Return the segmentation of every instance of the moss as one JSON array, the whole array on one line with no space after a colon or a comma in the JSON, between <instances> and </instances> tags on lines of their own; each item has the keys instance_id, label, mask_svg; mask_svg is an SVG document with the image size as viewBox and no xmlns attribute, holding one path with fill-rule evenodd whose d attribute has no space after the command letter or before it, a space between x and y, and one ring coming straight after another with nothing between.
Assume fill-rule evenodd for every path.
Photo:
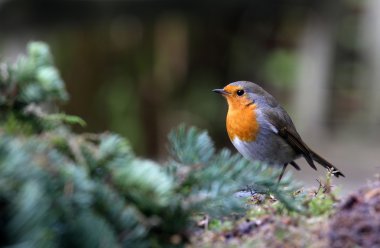
<instances>
[{"instance_id":1,"label":"moss","mask_svg":"<svg viewBox=\"0 0 380 248\"><path fill-rule=\"evenodd\" d=\"M301 203L305 206L305 211L292 211L284 207L284 205L272 196L255 194L248 198L246 202L248 208L245 215L237 219L231 218L228 222L217 220L210 220L211 226L208 230L193 236L192 241L192 247L328 247L327 229L329 218L334 212L338 198L335 193L331 191L331 176L328 174L324 180L320 184L318 188L298 190L293 194L302 200ZM223 223L228 223L228 228L223 229Z\"/></svg>"},{"instance_id":2,"label":"moss","mask_svg":"<svg viewBox=\"0 0 380 248\"><path fill-rule=\"evenodd\" d=\"M312 216L317 216L321 215L330 214L333 209L334 201L330 195L320 192L314 197L310 200L308 204L309 212L311 215Z\"/></svg>"}]
</instances>

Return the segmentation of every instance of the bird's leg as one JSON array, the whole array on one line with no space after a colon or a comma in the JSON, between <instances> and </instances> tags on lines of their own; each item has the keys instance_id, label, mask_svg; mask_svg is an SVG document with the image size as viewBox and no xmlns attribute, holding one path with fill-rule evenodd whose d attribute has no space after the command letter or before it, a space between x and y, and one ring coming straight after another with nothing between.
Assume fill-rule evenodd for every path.
<instances>
[{"instance_id":1,"label":"bird's leg","mask_svg":"<svg viewBox=\"0 0 380 248\"><path fill-rule=\"evenodd\" d=\"M300 169L301 171L301 169L295 161L291 161L290 163L295 169L299 171Z\"/></svg>"},{"instance_id":2,"label":"bird's leg","mask_svg":"<svg viewBox=\"0 0 380 248\"><path fill-rule=\"evenodd\" d=\"M278 179L278 182L279 184L285 172L286 168L288 164L289 163L285 163L283 166L281 173Z\"/></svg>"}]
</instances>

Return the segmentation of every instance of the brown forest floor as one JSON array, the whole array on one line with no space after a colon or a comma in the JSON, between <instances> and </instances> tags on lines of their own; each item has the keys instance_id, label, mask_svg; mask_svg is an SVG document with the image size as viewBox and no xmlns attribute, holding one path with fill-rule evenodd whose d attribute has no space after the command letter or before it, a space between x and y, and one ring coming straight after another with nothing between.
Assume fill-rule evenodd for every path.
<instances>
[{"instance_id":1,"label":"brown forest floor","mask_svg":"<svg viewBox=\"0 0 380 248\"><path fill-rule=\"evenodd\" d=\"M217 220L204 217L198 221L199 229L192 237L190 247L299 247L380 247L380 181L373 182L340 200L331 190L328 179L327 183L321 184L318 189L309 190L303 193L307 194L305 204L308 210L304 213L288 212L274 198L258 195L250 196L247 203L249 207L244 217L231 217Z\"/></svg>"}]
</instances>

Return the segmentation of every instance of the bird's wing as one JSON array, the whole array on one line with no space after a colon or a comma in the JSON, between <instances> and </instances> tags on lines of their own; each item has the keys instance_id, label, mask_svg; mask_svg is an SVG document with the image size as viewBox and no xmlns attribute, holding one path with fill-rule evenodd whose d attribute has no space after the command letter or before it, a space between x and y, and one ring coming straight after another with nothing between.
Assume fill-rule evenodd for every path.
<instances>
[{"instance_id":1,"label":"bird's wing","mask_svg":"<svg viewBox=\"0 0 380 248\"><path fill-rule=\"evenodd\" d=\"M299 135L296 130L294 125L292 121L286 112L281 106L277 106L277 107L270 110L265 111L266 117L270 124L274 126L274 131L289 144L298 154L302 154L308 163L313 169L317 170L310 152L310 148L304 143Z\"/></svg>"},{"instance_id":2,"label":"bird's wing","mask_svg":"<svg viewBox=\"0 0 380 248\"><path fill-rule=\"evenodd\" d=\"M276 106L276 107L266 111L265 112L266 117L270 124L274 126L273 131L275 132L287 142L297 153L302 154L308 163L313 169L317 170L317 169L313 161L317 162L327 169L331 169L336 177L344 176L338 169L315 152L308 147L302 140L300 136L297 132L293 123L289 116L284 109L280 106Z\"/></svg>"},{"instance_id":3,"label":"bird's wing","mask_svg":"<svg viewBox=\"0 0 380 248\"><path fill-rule=\"evenodd\" d=\"M317 169L313 161L312 154L311 156L310 150L304 142L300 139L298 135L297 135L287 128L285 127L284 127L279 130L278 134L296 151L302 154L308 163L313 169L317 170Z\"/></svg>"}]
</instances>

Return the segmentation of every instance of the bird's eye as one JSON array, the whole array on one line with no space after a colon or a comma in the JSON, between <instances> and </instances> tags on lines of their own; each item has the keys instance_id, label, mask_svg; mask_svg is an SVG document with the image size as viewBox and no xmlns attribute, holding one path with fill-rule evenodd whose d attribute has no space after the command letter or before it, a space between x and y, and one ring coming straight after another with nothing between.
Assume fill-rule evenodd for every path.
<instances>
[{"instance_id":1,"label":"bird's eye","mask_svg":"<svg viewBox=\"0 0 380 248\"><path fill-rule=\"evenodd\" d=\"M245 93L244 90L238 90L237 93L238 96L241 96Z\"/></svg>"}]
</instances>

